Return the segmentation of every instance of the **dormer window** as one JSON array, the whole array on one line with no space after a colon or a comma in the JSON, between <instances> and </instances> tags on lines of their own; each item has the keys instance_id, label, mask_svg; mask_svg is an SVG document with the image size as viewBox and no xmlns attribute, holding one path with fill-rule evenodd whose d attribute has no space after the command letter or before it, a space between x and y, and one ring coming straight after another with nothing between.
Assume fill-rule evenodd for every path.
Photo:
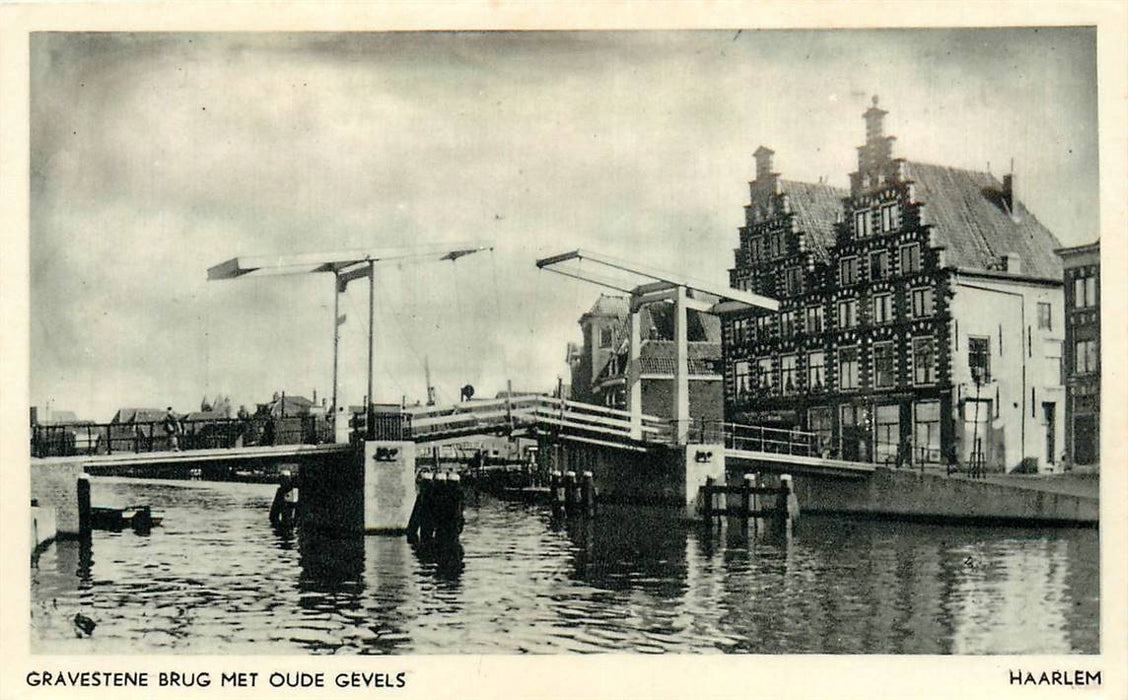
<instances>
[{"instance_id":1,"label":"dormer window","mask_svg":"<svg viewBox=\"0 0 1128 700\"><path fill-rule=\"evenodd\" d=\"M611 328L607 327L608 328L601 328L599 332L599 347L602 349L610 348L613 341L613 334Z\"/></svg>"}]
</instances>

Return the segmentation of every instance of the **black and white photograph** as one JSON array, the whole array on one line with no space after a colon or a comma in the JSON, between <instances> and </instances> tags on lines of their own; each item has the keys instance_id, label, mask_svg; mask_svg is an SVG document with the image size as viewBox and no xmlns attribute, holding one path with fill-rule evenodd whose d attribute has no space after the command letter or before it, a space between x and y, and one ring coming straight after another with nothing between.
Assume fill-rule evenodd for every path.
<instances>
[{"instance_id":1,"label":"black and white photograph","mask_svg":"<svg viewBox=\"0 0 1128 700\"><path fill-rule=\"evenodd\" d=\"M1092 23L958 27L764 27L748 25L683 28L226 31L41 27L27 32L26 235L26 363L3 362L27 389L3 406L22 477L4 498L31 562L7 562L5 588L26 586L18 644L29 656L13 697L100 686L107 697L157 686L129 664L150 657L286 657L250 685L300 695L323 656L588 658L593 655L1007 658L994 672L1000 693L1041 684L1094 692L1120 671L1099 661L1109 650L1107 566L1123 569L1123 553L1103 548L1109 471L1120 473L1106 377L1118 366L1102 346L1102 295L1112 301L1108 245L1121 245L1123 214L1101 209L1107 127L1123 146L1124 125L1101 123L1098 28ZM388 662L334 666L323 687L406 692L416 671ZM161 667L160 689L226 697L218 666ZM514 696L574 696L532 683ZM125 662L116 674L95 670L106 656Z\"/></svg>"}]
</instances>

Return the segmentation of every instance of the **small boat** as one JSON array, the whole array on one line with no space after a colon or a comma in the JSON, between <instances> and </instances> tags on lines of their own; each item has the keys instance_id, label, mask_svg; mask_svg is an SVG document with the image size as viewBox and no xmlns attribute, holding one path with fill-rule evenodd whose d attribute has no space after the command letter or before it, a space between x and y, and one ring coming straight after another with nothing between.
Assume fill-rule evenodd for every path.
<instances>
[{"instance_id":1,"label":"small boat","mask_svg":"<svg viewBox=\"0 0 1128 700\"><path fill-rule=\"evenodd\" d=\"M91 506L91 528L114 531L120 531L128 527L136 531L144 531L160 524L163 520L163 513L159 511L153 511L150 506L128 506L120 508L101 506Z\"/></svg>"}]
</instances>

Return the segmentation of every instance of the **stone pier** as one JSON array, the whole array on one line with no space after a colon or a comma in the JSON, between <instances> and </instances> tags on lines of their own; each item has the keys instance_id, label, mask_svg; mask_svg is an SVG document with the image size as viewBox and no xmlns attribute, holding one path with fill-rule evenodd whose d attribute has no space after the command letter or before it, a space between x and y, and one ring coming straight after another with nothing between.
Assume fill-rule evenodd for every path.
<instances>
[{"instance_id":1,"label":"stone pier","mask_svg":"<svg viewBox=\"0 0 1128 700\"><path fill-rule=\"evenodd\" d=\"M724 481L724 450L721 445L693 444L675 447L658 446L646 451L638 451L590 443L563 440L554 443L542 439L538 452L538 467L543 473L572 471L578 474L588 471L592 472L599 501L673 506L683 508L685 517L696 520L700 488L710 476L720 482Z\"/></svg>"}]
</instances>

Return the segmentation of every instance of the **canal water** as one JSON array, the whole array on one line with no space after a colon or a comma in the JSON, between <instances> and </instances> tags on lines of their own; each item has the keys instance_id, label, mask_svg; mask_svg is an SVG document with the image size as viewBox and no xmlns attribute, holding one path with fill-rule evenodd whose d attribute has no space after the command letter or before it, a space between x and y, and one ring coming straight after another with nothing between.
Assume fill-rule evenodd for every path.
<instances>
[{"instance_id":1,"label":"canal water","mask_svg":"<svg viewBox=\"0 0 1128 700\"><path fill-rule=\"evenodd\" d=\"M91 490L95 504L149 503L165 513L165 522L149 534L96 532L90 545L60 541L43 552L31 572L31 650L40 653L458 653L489 654L598 652L878 653L955 654L1098 653L1098 532L1094 530L961 527L867 521L824 516L802 517L790 541L746 535L736 527L716 532L679 522L669 509L605 506L593 520L555 523L545 509L470 496L460 549L420 549L394 537L329 538L272 531L267 516L274 488L270 485L98 478ZM79 611L98 624L91 638L76 638L72 621Z\"/></svg>"}]
</instances>

